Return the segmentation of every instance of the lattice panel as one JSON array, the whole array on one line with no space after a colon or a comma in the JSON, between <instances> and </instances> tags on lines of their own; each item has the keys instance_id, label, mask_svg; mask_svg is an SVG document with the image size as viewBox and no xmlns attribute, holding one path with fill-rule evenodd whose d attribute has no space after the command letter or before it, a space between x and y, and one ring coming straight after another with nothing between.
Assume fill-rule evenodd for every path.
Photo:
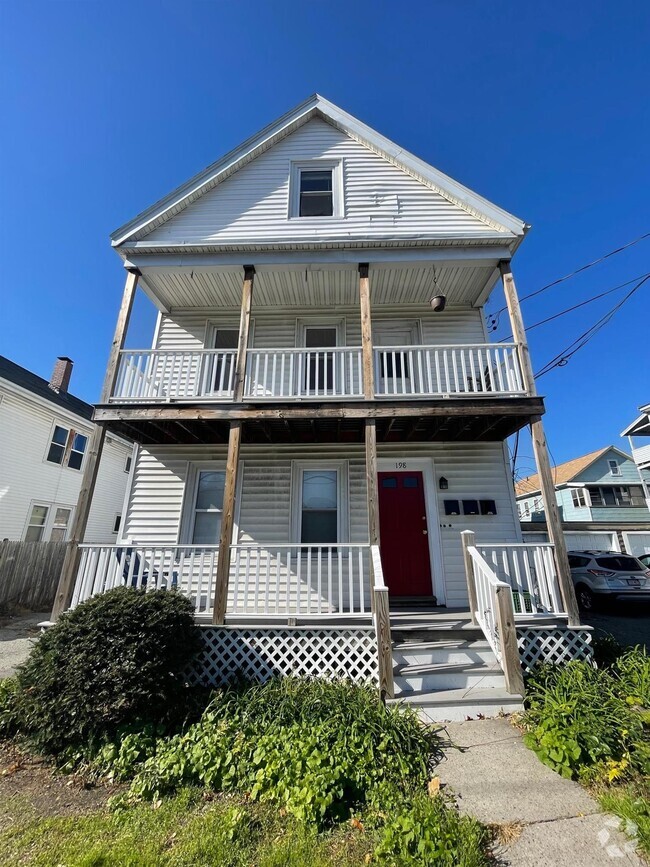
<instances>
[{"instance_id":1,"label":"lattice panel","mask_svg":"<svg viewBox=\"0 0 650 867\"><path fill-rule=\"evenodd\" d=\"M591 631L585 629L557 628L521 628L517 630L519 651L522 664L525 671L530 671L538 664L545 662L557 664L567 662L576 659L593 660L593 650L591 646Z\"/></svg>"},{"instance_id":2,"label":"lattice panel","mask_svg":"<svg viewBox=\"0 0 650 867\"><path fill-rule=\"evenodd\" d=\"M263 682L275 676L323 677L332 679L347 678L359 683L378 682L377 647L375 630L355 628L326 629L300 628L238 628L208 627L202 629L205 648L188 674L190 683L205 685L222 685L240 678Z\"/></svg>"}]
</instances>

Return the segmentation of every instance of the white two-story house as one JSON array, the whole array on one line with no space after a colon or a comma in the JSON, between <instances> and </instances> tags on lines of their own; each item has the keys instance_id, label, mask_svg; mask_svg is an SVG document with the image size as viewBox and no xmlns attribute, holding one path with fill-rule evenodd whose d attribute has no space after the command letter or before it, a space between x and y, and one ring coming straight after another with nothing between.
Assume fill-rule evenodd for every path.
<instances>
[{"instance_id":1,"label":"white two-story house","mask_svg":"<svg viewBox=\"0 0 650 867\"><path fill-rule=\"evenodd\" d=\"M446 176L316 94L114 232L111 241L129 273L102 397L94 413L101 430L130 436L139 444L120 539L116 546L85 545L81 512L54 613L117 584L177 588L191 597L209 647L202 675L217 680L237 668L256 677L290 671L378 678L385 693L410 692L431 709L431 693L453 692L430 715L449 713L467 684L494 688L475 703L490 710L519 699L520 676L503 674L525 628L576 629L579 625L560 532L547 545L523 546L504 439L531 423L542 474L552 488L542 427L543 399L536 395L510 261L527 231L524 223ZM442 681L430 670L415 674L404 646L414 630L441 626L450 641L486 635L494 656L475 671L462 655ZM122 349L136 287L143 290L160 312L150 348ZM484 323L483 305L502 279L515 337L513 343L489 343ZM504 648L507 624L515 643Z\"/></svg>"}]
</instances>

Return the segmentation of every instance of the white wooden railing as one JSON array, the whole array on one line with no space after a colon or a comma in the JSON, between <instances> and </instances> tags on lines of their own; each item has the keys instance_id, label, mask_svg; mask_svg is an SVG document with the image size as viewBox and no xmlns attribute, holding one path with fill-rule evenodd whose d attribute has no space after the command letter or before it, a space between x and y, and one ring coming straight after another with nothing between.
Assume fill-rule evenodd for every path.
<instances>
[{"instance_id":1,"label":"white wooden railing","mask_svg":"<svg viewBox=\"0 0 650 867\"><path fill-rule=\"evenodd\" d=\"M371 547L371 553L373 600L373 619L377 643L379 688L382 698L394 698L393 662L388 589L384 579L379 545L374 543Z\"/></svg>"},{"instance_id":2,"label":"white wooden railing","mask_svg":"<svg viewBox=\"0 0 650 867\"><path fill-rule=\"evenodd\" d=\"M257 399L273 398L314 398L333 399L363 396L362 367L362 355L360 347L338 347L334 348L261 349L250 349L247 354L246 396Z\"/></svg>"},{"instance_id":3,"label":"white wooden railing","mask_svg":"<svg viewBox=\"0 0 650 867\"><path fill-rule=\"evenodd\" d=\"M174 589L187 595L193 602L196 614L209 614L213 606L214 584L218 555L218 546L173 545L169 546L95 545L79 545L81 557L72 600L72 608L95 595L101 594L119 586L133 587L147 591L159 589Z\"/></svg>"},{"instance_id":4,"label":"white wooden railing","mask_svg":"<svg viewBox=\"0 0 650 867\"><path fill-rule=\"evenodd\" d=\"M487 344L424 346L390 346L375 348L375 379L377 396L404 397L444 396L466 394L491 396L496 395L512 396L525 394L516 344L512 343Z\"/></svg>"},{"instance_id":5,"label":"white wooden railing","mask_svg":"<svg viewBox=\"0 0 650 867\"><path fill-rule=\"evenodd\" d=\"M232 399L233 383L237 350L202 350L187 352L152 350L123 350L120 354L118 373L112 397L113 401L166 401L196 399Z\"/></svg>"},{"instance_id":6,"label":"white wooden railing","mask_svg":"<svg viewBox=\"0 0 650 867\"><path fill-rule=\"evenodd\" d=\"M336 545L314 545L296 544L232 545L231 550L231 561L227 615L297 616L301 617L326 616L370 615L369 544L340 543Z\"/></svg>"},{"instance_id":7,"label":"white wooden railing","mask_svg":"<svg viewBox=\"0 0 650 867\"><path fill-rule=\"evenodd\" d=\"M555 563L553 547L552 543L538 544L513 544L483 545L477 543L476 547L499 580L507 584L512 590L515 619L528 619L532 617L565 614Z\"/></svg>"},{"instance_id":8,"label":"white wooden railing","mask_svg":"<svg viewBox=\"0 0 650 867\"><path fill-rule=\"evenodd\" d=\"M500 665L504 665L501 644L499 639L497 595L499 587L509 592L509 585L499 580L493 571L474 546L467 549L472 560L476 598L476 618Z\"/></svg>"}]
</instances>

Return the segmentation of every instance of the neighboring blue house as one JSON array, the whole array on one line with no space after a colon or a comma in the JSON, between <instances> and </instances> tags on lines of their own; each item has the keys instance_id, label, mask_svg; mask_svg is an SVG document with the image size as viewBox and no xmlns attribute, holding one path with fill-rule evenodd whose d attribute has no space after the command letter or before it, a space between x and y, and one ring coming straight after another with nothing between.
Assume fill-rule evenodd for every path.
<instances>
[{"instance_id":1,"label":"neighboring blue house","mask_svg":"<svg viewBox=\"0 0 650 867\"><path fill-rule=\"evenodd\" d=\"M557 500L563 522L608 523L638 523L650 520L650 514L639 469L630 455L613 446L610 446L553 467ZM515 487L519 517L521 522L533 522L545 520L538 475L534 474L518 482Z\"/></svg>"}]
</instances>

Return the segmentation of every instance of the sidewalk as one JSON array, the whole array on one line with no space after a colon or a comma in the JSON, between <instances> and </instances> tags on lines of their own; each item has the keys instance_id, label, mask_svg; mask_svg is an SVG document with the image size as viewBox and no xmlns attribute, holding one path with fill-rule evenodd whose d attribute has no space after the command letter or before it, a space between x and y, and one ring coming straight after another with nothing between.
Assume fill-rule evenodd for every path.
<instances>
[{"instance_id":1,"label":"sidewalk","mask_svg":"<svg viewBox=\"0 0 650 867\"><path fill-rule=\"evenodd\" d=\"M519 734L505 718L450 723L446 725L450 741L463 750L449 749L436 770L445 788L457 796L460 809L486 823L512 826L513 842L500 848L496 853L501 864L519 867L610 867L614 865L645 865L644 861L634 852L634 844L618 828L620 821L601 812L596 803L579 784L561 777L540 762L534 753L525 747Z\"/></svg>"},{"instance_id":2,"label":"sidewalk","mask_svg":"<svg viewBox=\"0 0 650 867\"><path fill-rule=\"evenodd\" d=\"M32 613L22 616L2 618L0 629L0 679L12 676L18 666L26 660L31 650L33 642L40 634L38 623L49 619L49 612Z\"/></svg>"}]
</instances>

